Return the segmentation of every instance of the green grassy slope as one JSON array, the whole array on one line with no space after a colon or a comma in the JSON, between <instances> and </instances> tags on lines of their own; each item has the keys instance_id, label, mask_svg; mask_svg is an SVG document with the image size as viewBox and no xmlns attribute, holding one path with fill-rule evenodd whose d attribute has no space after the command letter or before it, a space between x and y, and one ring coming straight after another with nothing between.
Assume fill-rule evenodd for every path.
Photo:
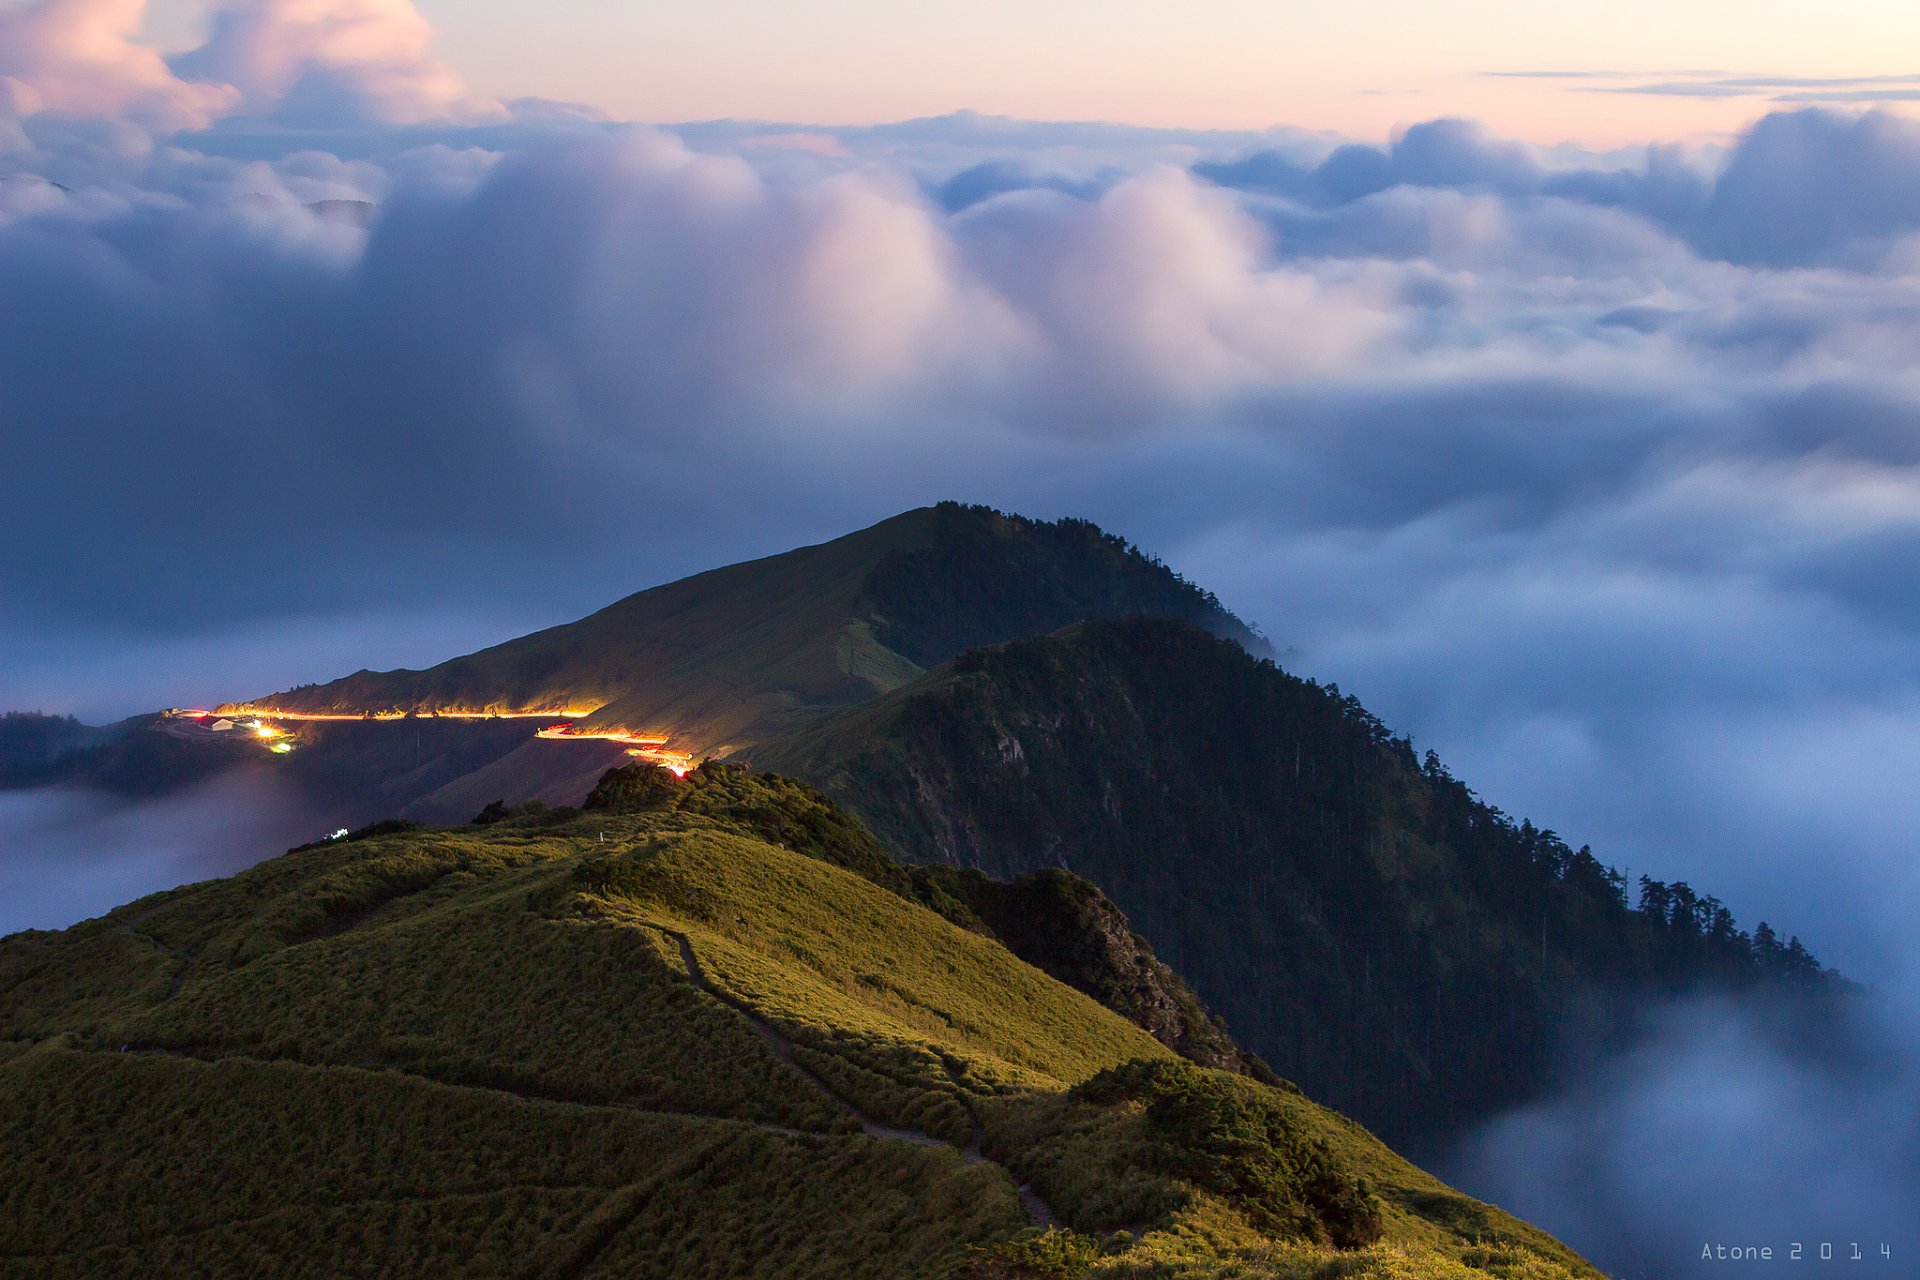
<instances>
[{"instance_id":1,"label":"green grassy slope","mask_svg":"<svg viewBox=\"0 0 1920 1280\"><path fill-rule=\"evenodd\" d=\"M260 705L307 712L577 709L595 712L581 726L666 734L677 748L704 755L794 726L819 710L860 701L894 688L968 647L1051 630L1085 618L1151 614L1181 618L1257 647L1259 640L1211 598L1130 547L1081 521L1047 523L949 503L909 512L831 542L712 571L630 596L582 620L533 634L422 671L360 672L337 681L259 699Z\"/></svg>"},{"instance_id":2,"label":"green grassy slope","mask_svg":"<svg viewBox=\"0 0 1920 1280\"><path fill-rule=\"evenodd\" d=\"M892 848L915 860L978 867L997 877L1064 865L1098 883L1243 1042L1290 1079L1402 1142L1420 1142L1526 1098L1544 1082L1560 1024L1574 1012L1629 1015L1636 1001L1699 982L1822 988L1819 968L1748 939L1709 898L1649 914L1629 909L1624 886L1596 858L1482 803L1430 755L1424 763L1357 703L1178 623L1102 622L967 655L899 691L751 751L755 764L810 779L856 810Z\"/></svg>"},{"instance_id":3,"label":"green grassy slope","mask_svg":"<svg viewBox=\"0 0 1920 1280\"><path fill-rule=\"evenodd\" d=\"M1435 1183L1362 1131L1290 1090L1182 1062L1131 1022L1017 959L996 942L911 901L911 874L875 861L870 837L800 787L728 774L725 785L572 814L535 812L472 828L394 830L301 849L233 877L154 896L68 930L0 938L0 1275L172 1274L610 1276L1588 1276L1594 1273L1546 1236Z\"/></svg>"}]
</instances>

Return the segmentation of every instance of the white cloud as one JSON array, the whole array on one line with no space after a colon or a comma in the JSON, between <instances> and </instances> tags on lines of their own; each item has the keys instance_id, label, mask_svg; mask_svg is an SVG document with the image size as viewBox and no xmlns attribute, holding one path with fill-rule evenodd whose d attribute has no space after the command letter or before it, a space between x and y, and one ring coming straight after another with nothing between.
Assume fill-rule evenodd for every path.
<instances>
[{"instance_id":1,"label":"white cloud","mask_svg":"<svg viewBox=\"0 0 1920 1280\"><path fill-rule=\"evenodd\" d=\"M177 78L158 53L136 41L146 5L145 0L40 0L22 7L0 10L0 119L20 119L45 113L121 119L165 132L204 125L233 106L239 95L227 85L190 83Z\"/></svg>"},{"instance_id":2,"label":"white cloud","mask_svg":"<svg viewBox=\"0 0 1920 1280\"><path fill-rule=\"evenodd\" d=\"M335 127L363 123L408 124L436 120L505 118L504 107L469 95L459 75L429 52L434 31L409 0L239 0L215 12L210 37L202 46L168 61L138 40L147 0L35 0L0 12L0 140L17 152L33 144L21 123L40 116L111 122L141 138L201 128L232 115L269 116L286 125Z\"/></svg>"},{"instance_id":3,"label":"white cloud","mask_svg":"<svg viewBox=\"0 0 1920 1280\"><path fill-rule=\"evenodd\" d=\"M428 51L435 33L410 0L240 0L216 12L211 36L202 47L175 60L176 68L198 80L234 86L240 95L240 110L251 115L272 115L294 124L333 125L369 120L395 124L501 114L500 106L472 98L459 74Z\"/></svg>"}]
</instances>

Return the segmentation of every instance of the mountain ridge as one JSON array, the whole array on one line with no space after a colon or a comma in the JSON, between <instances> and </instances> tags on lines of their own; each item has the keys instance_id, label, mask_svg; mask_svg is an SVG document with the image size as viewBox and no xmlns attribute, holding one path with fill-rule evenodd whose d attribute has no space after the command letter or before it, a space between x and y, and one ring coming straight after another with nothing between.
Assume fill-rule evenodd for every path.
<instances>
[{"instance_id":1,"label":"mountain ridge","mask_svg":"<svg viewBox=\"0 0 1920 1280\"><path fill-rule=\"evenodd\" d=\"M1139 619L1090 623L967 653L905 687L744 753L755 766L808 779L856 812L890 848L911 861L973 868L1000 879L1060 866L1094 881L1251 1050L1314 1093L1400 1143L1424 1144L1533 1096L1549 1082L1562 1034L1597 1016L1589 1036L1621 1036L1638 1001L1716 983L1838 995L1846 985L1764 925L1749 938L1719 903L1684 886L1643 880L1640 906L1630 905L1624 879L1592 855L1478 800L1430 751L1423 760L1356 701L1173 621Z\"/></svg>"},{"instance_id":2,"label":"mountain ridge","mask_svg":"<svg viewBox=\"0 0 1920 1280\"><path fill-rule=\"evenodd\" d=\"M826 710L876 697L970 647L1052 630L1088 618L1147 613L1179 617L1261 650L1265 642L1213 598L1124 541L1083 520L1045 522L951 502L910 511L831 541L701 573L625 597L593 614L417 671L363 672L235 705L309 714L358 714L451 711L573 714L579 733L611 731L660 736L697 759L744 746Z\"/></svg>"}]
</instances>

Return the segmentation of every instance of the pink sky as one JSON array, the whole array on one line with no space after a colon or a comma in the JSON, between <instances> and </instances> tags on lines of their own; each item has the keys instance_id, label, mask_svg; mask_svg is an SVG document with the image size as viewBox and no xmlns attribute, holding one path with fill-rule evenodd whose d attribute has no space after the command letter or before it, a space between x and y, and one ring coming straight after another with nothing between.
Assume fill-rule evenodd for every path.
<instances>
[{"instance_id":1,"label":"pink sky","mask_svg":"<svg viewBox=\"0 0 1920 1280\"><path fill-rule=\"evenodd\" d=\"M1865 102L1907 111L1920 81L1920 7L1856 0L1808 6L1796 0L1571 0L1550 4L1504 0L1213 0L1057 0L1044 6L1000 0L701 0L424 0L419 9L439 33L434 50L486 97L540 96L592 104L620 116L664 122L725 117L864 124L967 109L1034 119L1102 119L1163 126L1249 128L1286 124L1370 139L1436 115L1471 115L1511 138L1607 146L1657 139L1709 139L1732 133L1766 111L1792 101ZM210 0L157 0L147 31L163 47L196 44ZM1822 83L1730 85L1720 82L1755 79ZM1488 73L1581 72L1561 79ZM1642 91L1665 83L1688 86L1684 94Z\"/></svg>"}]
</instances>

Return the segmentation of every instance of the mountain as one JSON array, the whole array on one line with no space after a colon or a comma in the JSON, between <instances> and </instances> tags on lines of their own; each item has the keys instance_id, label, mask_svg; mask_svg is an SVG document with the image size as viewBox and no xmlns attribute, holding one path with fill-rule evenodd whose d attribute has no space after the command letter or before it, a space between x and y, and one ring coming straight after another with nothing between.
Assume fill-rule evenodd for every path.
<instances>
[{"instance_id":1,"label":"mountain","mask_svg":"<svg viewBox=\"0 0 1920 1280\"><path fill-rule=\"evenodd\" d=\"M124 735L125 726L87 726L71 716L57 716L34 712L14 711L0 715L0 787L27 787L58 777L88 753Z\"/></svg>"},{"instance_id":2,"label":"mountain","mask_svg":"<svg viewBox=\"0 0 1920 1280\"><path fill-rule=\"evenodd\" d=\"M582 711L578 730L658 735L697 758L724 752L797 725L823 710L867 700L972 647L1051 631L1084 620L1141 614L1177 618L1259 650L1264 644L1212 597L1123 541L1082 520L1043 522L953 503L915 510L830 542L708 572L627 597L580 621L548 629L419 671L369 672L257 699L248 705L305 713Z\"/></svg>"},{"instance_id":3,"label":"mountain","mask_svg":"<svg viewBox=\"0 0 1920 1280\"><path fill-rule=\"evenodd\" d=\"M1636 1008L1657 996L1709 984L1827 993L1845 988L1794 940L1783 945L1764 924L1749 937L1717 902L1682 885L1643 881L1640 910L1630 906L1623 880L1591 854L1484 804L1429 752L1423 760L1351 697L1291 675L1237 646L1173 621L1097 622L964 655L900 689L751 750L754 764L812 780L860 815L888 846L914 861L979 869L998 878L1063 866L1098 884L1248 1047L1316 1096L1355 1115L1397 1143L1423 1145L1539 1092L1570 1033L1592 1044L1625 1034Z\"/></svg>"},{"instance_id":4,"label":"mountain","mask_svg":"<svg viewBox=\"0 0 1920 1280\"><path fill-rule=\"evenodd\" d=\"M1688 886L1646 882L1637 897L1593 855L1484 804L1430 754L1423 760L1352 699L1279 671L1259 637L1206 592L1086 521L1043 522L950 503L907 513L843 538L641 592L587 618L418 672L368 673L259 700L278 711L349 716L460 711L579 712L572 737L535 737L539 718L280 720L289 754L186 717L152 716L108 743L72 746L72 726L21 719L22 750L61 780L153 792L234 768L268 773L295 796L288 842L386 817L460 822L494 802L576 804L628 747L590 734L651 734L694 755L734 750L753 763L809 779L862 815L890 848L914 862L987 873L950 879L942 891L987 923L1051 898L1064 910L1042 931L1000 930L1017 954L1114 1007L1148 1012L1160 1039L1216 1066L1238 1060L1200 1009L1203 1000L1255 1055L1402 1145L1422 1144L1540 1093L1560 1044L1617 1045L1647 999L1708 984L1836 989L1797 941L1741 932L1721 905ZM1135 929L1194 989L1111 947L1087 947ZM1048 950L1056 932L1107 967L1072 971ZM1028 876L1065 866L1112 898L1102 908L1075 883Z\"/></svg>"},{"instance_id":5,"label":"mountain","mask_svg":"<svg viewBox=\"0 0 1920 1280\"><path fill-rule=\"evenodd\" d=\"M968 906L969 877L897 864L849 815L799 783L709 764L682 780L646 765L615 770L579 810L495 808L469 827L431 830L398 822L302 848L232 877L154 895L72 929L0 940L0 1275L306 1275L942 1277L1598 1277L1552 1238L1433 1180L1347 1120L1256 1068L1225 1071L1183 1059L1137 1024L1014 955L999 935L1058 934L1048 920L1107 917L1096 895L1059 876ZM1159 962L1097 923L1086 948L1048 943L1064 968L1096 974Z\"/></svg>"},{"instance_id":6,"label":"mountain","mask_svg":"<svg viewBox=\"0 0 1920 1280\"><path fill-rule=\"evenodd\" d=\"M135 796L171 791L238 769L270 775L298 800L299 827L289 838L395 815L423 821L460 821L493 800L577 803L637 735L665 740L673 755L698 761L896 687L969 647L1057 629L1083 619L1147 614L1178 618L1262 652L1265 643L1210 596L1127 543L1083 520L1036 521L975 506L944 503L909 512L828 543L701 574L628 597L590 616L419 671L360 672L337 681L228 704L226 712L274 711L287 754L273 755L246 733L217 735L206 728L214 719L149 714L104 731L46 717L15 716L0 725L0 787L72 783ZM569 738L536 737L543 722L531 712L576 714ZM505 714L455 718L446 712Z\"/></svg>"}]
</instances>

